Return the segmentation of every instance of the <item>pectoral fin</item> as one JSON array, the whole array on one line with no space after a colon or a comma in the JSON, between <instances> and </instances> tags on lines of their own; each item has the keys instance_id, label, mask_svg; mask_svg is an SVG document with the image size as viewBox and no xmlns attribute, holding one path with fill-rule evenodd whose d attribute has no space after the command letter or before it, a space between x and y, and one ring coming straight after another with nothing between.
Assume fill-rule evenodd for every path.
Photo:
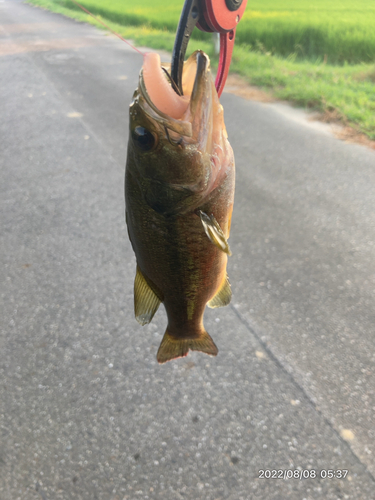
<instances>
[{"instance_id":1,"label":"pectoral fin","mask_svg":"<svg viewBox=\"0 0 375 500\"><path fill-rule=\"evenodd\" d=\"M231 256L231 252L227 240L223 232L218 223L213 215L210 216L203 212L204 211L199 210L198 212L206 234L212 243L222 251Z\"/></svg>"},{"instance_id":2,"label":"pectoral fin","mask_svg":"<svg viewBox=\"0 0 375 500\"><path fill-rule=\"evenodd\" d=\"M231 300L232 295L231 288L228 276L226 276L219 290L213 298L208 302L208 306L211 308L223 307L229 304Z\"/></svg>"},{"instance_id":3,"label":"pectoral fin","mask_svg":"<svg viewBox=\"0 0 375 500\"><path fill-rule=\"evenodd\" d=\"M136 320L143 326L144 325L150 323L162 300L158 296L152 289L146 280L138 266L137 267L136 275L134 285L134 307Z\"/></svg>"},{"instance_id":4,"label":"pectoral fin","mask_svg":"<svg viewBox=\"0 0 375 500\"><path fill-rule=\"evenodd\" d=\"M157 361L162 364L170 360L187 356L189 350L203 352L212 356L216 356L218 352L217 348L209 334L204 330L197 338L191 339L177 338L171 335L167 330L164 335L157 354Z\"/></svg>"}]
</instances>

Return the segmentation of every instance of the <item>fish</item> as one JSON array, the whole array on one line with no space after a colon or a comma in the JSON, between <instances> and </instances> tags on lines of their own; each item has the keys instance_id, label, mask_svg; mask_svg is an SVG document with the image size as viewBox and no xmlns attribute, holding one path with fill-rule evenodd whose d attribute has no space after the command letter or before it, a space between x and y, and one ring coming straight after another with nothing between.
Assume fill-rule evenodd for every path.
<instances>
[{"instance_id":1,"label":"fish","mask_svg":"<svg viewBox=\"0 0 375 500\"><path fill-rule=\"evenodd\" d=\"M167 327L157 353L157 361L161 364L187 355L189 351L199 351L215 357L219 350L203 325L203 317L206 306L214 308L228 305L232 297L231 287L227 274L227 259L231 253L228 242L234 201L235 175L234 157L225 126L223 112L211 73L209 57L203 51L196 51L184 63L182 77L183 96L178 94L169 75L170 67L168 63L161 64L159 54L147 53L139 77L139 85L134 93L129 112L129 135L125 179L126 222L130 241L136 257L136 274L134 284L134 309L136 320L142 325L150 323L160 304L164 304L168 321Z\"/></svg>"}]
</instances>

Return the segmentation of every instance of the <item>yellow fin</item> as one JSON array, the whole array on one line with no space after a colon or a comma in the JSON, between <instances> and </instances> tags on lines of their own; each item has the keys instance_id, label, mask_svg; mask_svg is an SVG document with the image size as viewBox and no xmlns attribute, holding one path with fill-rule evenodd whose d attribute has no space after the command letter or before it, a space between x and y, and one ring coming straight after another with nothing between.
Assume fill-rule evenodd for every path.
<instances>
[{"instance_id":1,"label":"yellow fin","mask_svg":"<svg viewBox=\"0 0 375 500\"><path fill-rule=\"evenodd\" d=\"M208 306L211 308L223 307L229 304L231 300L232 295L231 286L227 274L219 290L213 298L208 302Z\"/></svg>"},{"instance_id":2,"label":"yellow fin","mask_svg":"<svg viewBox=\"0 0 375 500\"><path fill-rule=\"evenodd\" d=\"M212 243L222 251L228 254L228 255L232 255L229 246L228 242L223 232L218 223L213 215L210 216L203 212L204 211L199 210L198 212L206 234Z\"/></svg>"},{"instance_id":3,"label":"yellow fin","mask_svg":"<svg viewBox=\"0 0 375 500\"><path fill-rule=\"evenodd\" d=\"M187 356L189 350L196 351L200 351L212 356L217 356L218 350L211 337L207 332L203 331L198 338L192 339L177 338L169 334L167 329L164 335L157 354L157 361L162 364L170 360Z\"/></svg>"},{"instance_id":4,"label":"yellow fin","mask_svg":"<svg viewBox=\"0 0 375 500\"><path fill-rule=\"evenodd\" d=\"M151 288L137 265L136 275L134 285L134 307L136 320L143 326L144 325L150 323L160 304L161 300Z\"/></svg>"}]
</instances>

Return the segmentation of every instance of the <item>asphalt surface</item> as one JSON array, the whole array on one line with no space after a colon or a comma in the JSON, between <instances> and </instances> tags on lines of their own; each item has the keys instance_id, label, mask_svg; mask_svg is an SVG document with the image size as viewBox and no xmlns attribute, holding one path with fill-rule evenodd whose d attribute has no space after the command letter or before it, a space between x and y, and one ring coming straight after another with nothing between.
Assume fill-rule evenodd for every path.
<instances>
[{"instance_id":1,"label":"asphalt surface","mask_svg":"<svg viewBox=\"0 0 375 500\"><path fill-rule=\"evenodd\" d=\"M236 198L230 243L233 253L228 266L234 297L231 307L207 311L204 324L221 351L216 359L194 352L186 358L159 367L155 358L167 321L162 307L150 325L141 328L134 319L132 295L135 261L125 229L123 186L128 120L128 108L143 59L122 42L96 29L21 3L7 0L0 3L0 73L1 222L0 245L1 273L0 358L0 500L61 500L187 499L192 500L371 499L375 496L374 251L375 153L363 146L346 144L303 119L293 119L279 106L248 101L225 93L222 97L227 127L236 158L237 174ZM259 470L294 471L316 471L316 479L261 479ZM326 470L349 470L345 479L323 477Z\"/></svg>"}]
</instances>

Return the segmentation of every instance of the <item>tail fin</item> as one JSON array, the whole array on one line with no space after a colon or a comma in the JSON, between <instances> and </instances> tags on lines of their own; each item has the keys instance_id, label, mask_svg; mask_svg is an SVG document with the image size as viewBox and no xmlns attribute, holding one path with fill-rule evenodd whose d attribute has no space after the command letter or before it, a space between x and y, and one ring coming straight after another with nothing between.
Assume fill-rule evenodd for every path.
<instances>
[{"instance_id":1,"label":"tail fin","mask_svg":"<svg viewBox=\"0 0 375 500\"><path fill-rule=\"evenodd\" d=\"M157 361L162 364L170 360L187 356L189 350L203 352L212 356L216 356L218 352L217 348L209 334L204 330L199 337L194 339L189 339L177 338L169 334L167 329L164 335L157 354Z\"/></svg>"}]
</instances>

